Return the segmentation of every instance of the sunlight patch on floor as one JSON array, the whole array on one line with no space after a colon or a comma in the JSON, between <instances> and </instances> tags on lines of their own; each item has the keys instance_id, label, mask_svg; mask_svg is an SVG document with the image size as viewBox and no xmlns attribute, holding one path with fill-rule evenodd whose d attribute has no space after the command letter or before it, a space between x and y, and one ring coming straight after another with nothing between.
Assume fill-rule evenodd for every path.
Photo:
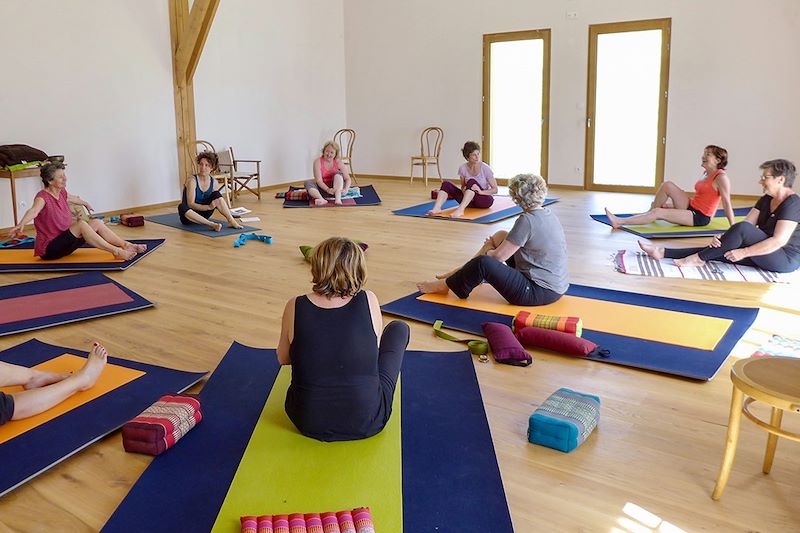
<instances>
[{"instance_id":1,"label":"sunlight patch on floor","mask_svg":"<svg viewBox=\"0 0 800 533\"><path fill-rule=\"evenodd\" d=\"M617 526L611 529L609 533L686 533L684 530L660 518L660 517L633 503L627 502L623 508L623 512L626 516L620 517L617 521Z\"/></svg>"}]
</instances>

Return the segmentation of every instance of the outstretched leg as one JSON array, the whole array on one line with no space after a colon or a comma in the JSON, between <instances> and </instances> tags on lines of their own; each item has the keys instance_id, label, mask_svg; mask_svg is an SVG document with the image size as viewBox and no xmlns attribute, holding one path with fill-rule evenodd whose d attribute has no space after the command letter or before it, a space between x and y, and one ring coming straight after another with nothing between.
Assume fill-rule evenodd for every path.
<instances>
[{"instance_id":1,"label":"outstretched leg","mask_svg":"<svg viewBox=\"0 0 800 533\"><path fill-rule=\"evenodd\" d=\"M58 374L49 372L45 372L30 368L0 361L0 387L18 385L20 385L27 389L37 388L43 386L58 382L70 376L70 374Z\"/></svg>"},{"instance_id":2,"label":"outstretched leg","mask_svg":"<svg viewBox=\"0 0 800 533\"><path fill-rule=\"evenodd\" d=\"M13 394L15 407L12 419L17 420L38 414L56 405L77 392L89 389L95 384L107 362L107 352L103 346L95 343L83 367L72 375L51 384Z\"/></svg>"},{"instance_id":3,"label":"outstretched leg","mask_svg":"<svg viewBox=\"0 0 800 533\"><path fill-rule=\"evenodd\" d=\"M143 244L135 244L125 240L116 235L114 232L99 219L92 219L89 224L105 241L115 246L117 246L136 253L142 253L147 251L147 246Z\"/></svg>"},{"instance_id":4,"label":"outstretched leg","mask_svg":"<svg viewBox=\"0 0 800 533\"><path fill-rule=\"evenodd\" d=\"M83 238L86 242L92 246L112 253L115 257L126 260L132 259L137 253L132 250L128 250L124 248L124 242L119 239L123 244L123 246L118 246L110 243L97 233L93 227L85 221L81 220L71 225L69 229L72 234L76 237Z\"/></svg>"},{"instance_id":5,"label":"outstretched leg","mask_svg":"<svg viewBox=\"0 0 800 533\"><path fill-rule=\"evenodd\" d=\"M671 223L686 226L694 226L694 214L687 209L658 208L654 208L647 212L627 217L619 217L613 214L606 208L605 212L613 228L616 229L623 225L649 224L658 220L664 220Z\"/></svg>"}]
</instances>

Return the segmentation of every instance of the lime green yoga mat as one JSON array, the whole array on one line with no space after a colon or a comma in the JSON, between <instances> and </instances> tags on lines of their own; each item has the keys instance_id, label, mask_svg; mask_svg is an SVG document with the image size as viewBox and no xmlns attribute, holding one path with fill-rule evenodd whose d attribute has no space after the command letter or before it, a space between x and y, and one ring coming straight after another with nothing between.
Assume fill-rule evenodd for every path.
<instances>
[{"instance_id":1,"label":"lime green yoga mat","mask_svg":"<svg viewBox=\"0 0 800 533\"><path fill-rule=\"evenodd\" d=\"M291 367L283 367L280 371L221 508L212 532L239 532L239 516L250 515L325 512L369 506L378 531L402 531L402 469L400 419L400 385L396 388L393 413L384 430L369 439L347 442L321 442L301 435L285 414L284 402L291 377Z\"/></svg>"},{"instance_id":2,"label":"lime green yoga mat","mask_svg":"<svg viewBox=\"0 0 800 533\"><path fill-rule=\"evenodd\" d=\"M688 234L695 233L700 229L705 232L714 231L724 232L731 227L726 217L714 217L708 225L699 228L690 226L680 226L663 221L657 221L649 224L641 225L634 225L626 226L626 228L637 232L658 234L663 233L686 233ZM737 222L744 220L746 216L737 216L733 219Z\"/></svg>"}]
</instances>

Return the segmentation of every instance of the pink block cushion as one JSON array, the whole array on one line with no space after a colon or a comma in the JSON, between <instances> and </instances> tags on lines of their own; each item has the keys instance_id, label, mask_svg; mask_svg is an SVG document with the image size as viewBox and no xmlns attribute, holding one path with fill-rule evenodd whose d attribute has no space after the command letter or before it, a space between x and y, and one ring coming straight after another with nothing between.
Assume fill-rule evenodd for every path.
<instances>
[{"instance_id":1,"label":"pink block cushion","mask_svg":"<svg viewBox=\"0 0 800 533\"><path fill-rule=\"evenodd\" d=\"M597 344L580 337L559 331L535 327L526 327L516 331L517 339L525 346L531 348L541 348L570 355L579 356L595 355L606 356L609 354L608 350L600 349Z\"/></svg>"},{"instance_id":2,"label":"pink block cushion","mask_svg":"<svg viewBox=\"0 0 800 533\"><path fill-rule=\"evenodd\" d=\"M520 343L509 326L499 323L487 322L482 324L482 330L490 346L491 351L496 361L500 363L509 364L517 366L529 366L532 362L532 358L530 355Z\"/></svg>"}]
</instances>

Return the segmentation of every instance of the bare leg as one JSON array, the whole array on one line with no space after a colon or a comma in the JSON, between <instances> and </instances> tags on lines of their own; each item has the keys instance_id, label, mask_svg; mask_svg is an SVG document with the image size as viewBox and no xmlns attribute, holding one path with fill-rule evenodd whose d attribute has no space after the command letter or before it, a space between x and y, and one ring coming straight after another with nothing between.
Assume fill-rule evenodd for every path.
<instances>
[{"instance_id":1,"label":"bare leg","mask_svg":"<svg viewBox=\"0 0 800 533\"><path fill-rule=\"evenodd\" d=\"M82 238L89 244L94 247L110 252L116 257L126 260L132 259L136 254L136 252L128 250L122 247L114 245L108 242L96 232L90 224L84 221L79 221L70 226L70 230L74 236Z\"/></svg>"},{"instance_id":2,"label":"bare leg","mask_svg":"<svg viewBox=\"0 0 800 533\"><path fill-rule=\"evenodd\" d=\"M141 253L147 251L147 246L142 244L135 244L124 240L118 236L99 219L92 219L89 224L102 238L112 245L117 246L136 253Z\"/></svg>"},{"instance_id":3,"label":"bare leg","mask_svg":"<svg viewBox=\"0 0 800 533\"><path fill-rule=\"evenodd\" d=\"M63 380L71 374L57 374L49 372L45 372L21 366L3 362L0 362L0 387L7 386L20 385L27 389L36 388Z\"/></svg>"},{"instance_id":4,"label":"bare leg","mask_svg":"<svg viewBox=\"0 0 800 533\"><path fill-rule=\"evenodd\" d=\"M618 217L610 212L608 209L605 209L606 214L613 228L616 229L623 225L649 224L657 220L664 220L668 222L685 226L693 226L694 222L694 216L692 212L686 209L658 208L654 208L647 212L627 217Z\"/></svg>"},{"instance_id":5,"label":"bare leg","mask_svg":"<svg viewBox=\"0 0 800 533\"><path fill-rule=\"evenodd\" d=\"M189 208L184 214L185 218L186 218L192 222L207 226L211 228L215 231L220 231L222 228L222 224L207 219L199 214L195 211Z\"/></svg>"},{"instance_id":6,"label":"bare leg","mask_svg":"<svg viewBox=\"0 0 800 533\"><path fill-rule=\"evenodd\" d=\"M228 227L236 229L242 229L243 226L233 217L226 199L223 196L214 200L211 204L225 217L228 222Z\"/></svg>"},{"instance_id":7,"label":"bare leg","mask_svg":"<svg viewBox=\"0 0 800 533\"><path fill-rule=\"evenodd\" d=\"M656 260L661 260L664 256L665 251L664 247L660 247L650 244L646 243L640 240L638 242L640 248L650 257Z\"/></svg>"},{"instance_id":8,"label":"bare leg","mask_svg":"<svg viewBox=\"0 0 800 533\"><path fill-rule=\"evenodd\" d=\"M458 207L450 214L450 218L459 218L464 215L464 212L469 203L474 199L476 192L470 189L464 190L464 195L462 200Z\"/></svg>"},{"instance_id":9,"label":"bare leg","mask_svg":"<svg viewBox=\"0 0 800 533\"><path fill-rule=\"evenodd\" d=\"M333 184L334 196L335 200L333 201L338 205L342 205L341 195L343 190L343 184L344 186L343 178L341 174L335 174Z\"/></svg>"},{"instance_id":10,"label":"bare leg","mask_svg":"<svg viewBox=\"0 0 800 533\"><path fill-rule=\"evenodd\" d=\"M433 208L426 213L429 215L434 215L442 213L442 208L443 204L447 201L448 197L449 196L447 192L442 190L437 191L437 196Z\"/></svg>"},{"instance_id":11,"label":"bare leg","mask_svg":"<svg viewBox=\"0 0 800 533\"><path fill-rule=\"evenodd\" d=\"M698 254L693 254L681 259L673 259L674 264L680 267L699 267L705 265L705 261L700 258Z\"/></svg>"},{"instance_id":12,"label":"bare leg","mask_svg":"<svg viewBox=\"0 0 800 533\"><path fill-rule=\"evenodd\" d=\"M483 246L472 256L475 257L484 255L489 251L495 249L506 239L508 232L504 230L499 230L485 239ZM449 277L462 268L458 267L444 274L441 274L434 276L438 279L443 280Z\"/></svg>"},{"instance_id":13,"label":"bare leg","mask_svg":"<svg viewBox=\"0 0 800 533\"><path fill-rule=\"evenodd\" d=\"M51 384L17 393L13 393L15 407L12 419L17 420L38 414L56 405L77 392L89 389L96 383L107 361L107 353L104 347L95 343L83 367L75 373L64 379Z\"/></svg>"},{"instance_id":14,"label":"bare leg","mask_svg":"<svg viewBox=\"0 0 800 533\"><path fill-rule=\"evenodd\" d=\"M328 203L322 196L317 188L310 188L306 190L308 194L314 201L315 205L324 205Z\"/></svg>"},{"instance_id":15,"label":"bare leg","mask_svg":"<svg viewBox=\"0 0 800 533\"><path fill-rule=\"evenodd\" d=\"M674 183L670 181L666 181L660 186L652 203L650 208L660 208L666 206L668 200L672 200L672 207L676 209L687 209L689 205L689 196L679 187Z\"/></svg>"}]
</instances>

